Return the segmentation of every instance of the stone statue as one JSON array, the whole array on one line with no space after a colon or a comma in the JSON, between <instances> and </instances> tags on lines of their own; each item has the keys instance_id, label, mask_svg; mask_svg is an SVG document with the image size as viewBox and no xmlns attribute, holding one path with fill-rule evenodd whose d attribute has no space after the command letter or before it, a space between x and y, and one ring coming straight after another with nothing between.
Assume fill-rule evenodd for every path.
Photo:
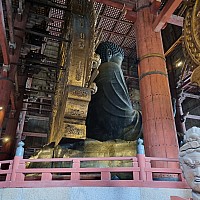
<instances>
[{"instance_id":1,"label":"stone statue","mask_svg":"<svg viewBox=\"0 0 200 200\"><path fill-rule=\"evenodd\" d=\"M200 128L194 127L192 127L192 128L186 131L184 140L185 144L180 148L180 152L179 156L181 168L183 172L183 174L188 184L191 188L192 190L192 194L193 200L199 200L200 198Z\"/></svg>"},{"instance_id":2,"label":"stone statue","mask_svg":"<svg viewBox=\"0 0 200 200\"><path fill-rule=\"evenodd\" d=\"M90 103L89 104L88 113L86 122L87 130L87 137L99 140L101 141L117 139L128 140L135 140L141 132L142 120L140 111L133 110L131 102L129 96L127 87L124 78L121 67L122 62L124 57L124 53L122 49L117 45L113 43L109 42L103 42L99 44L95 52L100 55L101 60L101 64L99 67L99 73L94 81L97 86L97 92L93 95Z\"/></svg>"}]
</instances>

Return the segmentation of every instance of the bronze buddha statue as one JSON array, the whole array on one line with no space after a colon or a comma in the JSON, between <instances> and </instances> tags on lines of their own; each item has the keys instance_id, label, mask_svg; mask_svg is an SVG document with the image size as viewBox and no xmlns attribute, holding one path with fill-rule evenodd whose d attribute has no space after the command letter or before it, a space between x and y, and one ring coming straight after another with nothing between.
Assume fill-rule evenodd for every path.
<instances>
[{"instance_id":1,"label":"bronze buddha statue","mask_svg":"<svg viewBox=\"0 0 200 200\"><path fill-rule=\"evenodd\" d=\"M135 140L140 136L142 124L141 113L138 111L133 109L129 96L128 90L124 78L121 67L124 56L124 52L119 46L109 42L104 42L99 45L96 51L101 57L101 63L98 69L100 71L95 79L94 77L94 82L97 86L97 92L92 95L92 99L89 104L88 112L86 122L86 127L87 131L86 134L87 140L63 138L59 144L54 147L50 144L39 151L33 158L42 158L54 156L55 157L99 157L132 156L136 156L136 145ZM97 162L94 166L101 166L101 163ZM106 167L110 167L109 163L107 163ZM105 168L105 163L102 164Z\"/></svg>"},{"instance_id":2,"label":"bronze buddha statue","mask_svg":"<svg viewBox=\"0 0 200 200\"><path fill-rule=\"evenodd\" d=\"M100 55L101 60L101 64L99 67L99 73L94 81L97 86L97 90L96 94L92 95L91 103L90 101L89 105L88 112L86 123L87 129L87 137L103 141L116 139L129 140L135 140L139 136L141 132L142 122L141 113L138 111L133 109L129 96L128 90L125 81L122 71L121 67L124 56L124 51L117 45L113 43L109 42L103 42L99 44L95 52Z\"/></svg>"}]
</instances>

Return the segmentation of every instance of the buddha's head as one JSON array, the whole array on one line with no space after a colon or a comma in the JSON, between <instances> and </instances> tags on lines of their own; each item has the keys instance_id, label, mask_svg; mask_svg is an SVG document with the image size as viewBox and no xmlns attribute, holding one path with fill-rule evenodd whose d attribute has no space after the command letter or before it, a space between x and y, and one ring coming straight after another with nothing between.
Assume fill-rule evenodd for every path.
<instances>
[{"instance_id":1,"label":"buddha's head","mask_svg":"<svg viewBox=\"0 0 200 200\"><path fill-rule=\"evenodd\" d=\"M183 174L188 184L192 189L193 192L196 193L200 194L200 128L194 127L192 127L192 128L187 131L186 130L184 141L185 143L180 149L179 157L180 161L181 168L183 172Z\"/></svg>"},{"instance_id":2,"label":"buddha's head","mask_svg":"<svg viewBox=\"0 0 200 200\"><path fill-rule=\"evenodd\" d=\"M101 63L108 62L113 62L118 64L121 65L124 58L124 52L122 48L121 48L117 45L111 42L101 42L98 46L95 52L100 55L101 61Z\"/></svg>"}]
</instances>

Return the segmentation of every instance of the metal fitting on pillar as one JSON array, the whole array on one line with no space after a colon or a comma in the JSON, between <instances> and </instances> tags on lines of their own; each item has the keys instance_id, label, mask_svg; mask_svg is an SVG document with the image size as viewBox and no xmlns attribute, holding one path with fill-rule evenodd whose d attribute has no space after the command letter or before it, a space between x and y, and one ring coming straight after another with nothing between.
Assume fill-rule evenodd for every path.
<instances>
[{"instance_id":1,"label":"metal fitting on pillar","mask_svg":"<svg viewBox=\"0 0 200 200\"><path fill-rule=\"evenodd\" d=\"M14 55L12 54L14 54L14 50L16 49L16 43L14 42L9 41L9 50L10 54Z\"/></svg>"},{"instance_id":2,"label":"metal fitting on pillar","mask_svg":"<svg viewBox=\"0 0 200 200\"><path fill-rule=\"evenodd\" d=\"M3 72L7 72L10 71L10 65L3 64Z\"/></svg>"},{"instance_id":3,"label":"metal fitting on pillar","mask_svg":"<svg viewBox=\"0 0 200 200\"><path fill-rule=\"evenodd\" d=\"M14 43L10 41L9 42L9 48L12 49L16 49L16 43L14 41Z\"/></svg>"},{"instance_id":4,"label":"metal fitting on pillar","mask_svg":"<svg viewBox=\"0 0 200 200\"><path fill-rule=\"evenodd\" d=\"M19 0L19 6L17 10L18 10L18 14L22 15L23 13L24 0Z\"/></svg>"},{"instance_id":5,"label":"metal fitting on pillar","mask_svg":"<svg viewBox=\"0 0 200 200\"><path fill-rule=\"evenodd\" d=\"M9 117L12 118L16 117L15 116L16 110L11 110L10 113Z\"/></svg>"},{"instance_id":6,"label":"metal fitting on pillar","mask_svg":"<svg viewBox=\"0 0 200 200\"><path fill-rule=\"evenodd\" d=\"M24 0L19 0L19 6L17 10L18 12L17 18L19 22L20 21L22 20L22 16L24 11Z\"/></svg>"}]
</instances>

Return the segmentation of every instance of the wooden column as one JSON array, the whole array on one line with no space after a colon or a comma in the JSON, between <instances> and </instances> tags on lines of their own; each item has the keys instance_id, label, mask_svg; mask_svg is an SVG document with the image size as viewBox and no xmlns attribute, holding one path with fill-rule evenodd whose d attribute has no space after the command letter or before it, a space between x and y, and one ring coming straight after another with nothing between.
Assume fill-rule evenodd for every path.
<instances>
[{"instance_id":1,"label":"wooden column","mask_svg":"<svg viewBox=\"0 0 200 200\"><path fill-rule=\"evenodd\" d=\"M155 16L150 13L149 0L138 0L137 11L136 31L137 39L137 50L139 62L139 67L140 91L142 111L143 121L144 140L146 156L158 157L171 158L178 158L178 145L173 114L170 91L169 86L165 59L162 42L161 35L160 31L157 33L153 31L152 26ZM161 167L165 167L169 166L169 163L160 163L156 162L155 165Z\"/></svg>"},{"instance_id":2,"label":"wooden column","mask_svg":"<svg viewBox=\"0 0 200 200\"><path fill-rule=\"evenodd\" d=\"M7 108L7 107L9 103L10 98L11 90L14 88L13 83L11 80L6 77L0 77L0 107L2 107L2 109L0 111L0 136L1 138L1 133L3 125L3 122Z\"/></svg>"},{"instance_id":3,"label":"wooden column","mask_svg":"<svg viewBox=\"0 0 200 200\"><path fill-rule=\"evenodd\" d=\"M29 9L30 5L28 4L27 4L23 13L23 14L19 20L19 15L16 15L14 23L14 27L21 29L19 30L15 30L15 36L16 48L13 53L9 55L10 63L10 69L8 75L8 77L4 78L5 77L0 78L0 106L2 105L4 107L4 111L0 111L0 129L1 129L7 108L10 100L12 100L11 96L15 94L14 86L13 83L15 82L15 78L17 70L17 66L16 63L18 63L21 51L21 49L25 35L25 33L24 29L25 29L28 17ZM23 103L23 91L17 91L21 94L20 95L16 100L13 96L13 104L14 110L12 107L11 109L8 120L7 119L6 126L5 137L9 138L8 142L2 144L1 152L0 156L0 160L11 159L12 159L13 155L13 149L15 148L16 136L16 131L19 118L19 114L21 110ZM22 78L18 77L18 84L22 86L23 87L25 87L26 80L27 78L27 74L25 74ZM1 73L1 77L2 75L4 73Z\"/></svg>"},{"instance_id":4,"label":"wooden column","mask_svg":"<svg viewBox=\"0 0 200 200\"><path fill-rule=\"evenodd\" d=\"M15 151L17 138L16 137L16 132L19 120L20 111L22 110L23 104L23 98L24 90L27 78L27 76L25 73L24 76L18 76L18 83L20 88L23 88L19 91L20 93L18 94L20 94L18 98L17 97L15 102L16 108L16 110L11 110L8 117L6 127L5 133L5 137L9 138L9 140L3 144L1 149L0 160L4 160L13 159Z\"/></svg>"}]
</instances>

